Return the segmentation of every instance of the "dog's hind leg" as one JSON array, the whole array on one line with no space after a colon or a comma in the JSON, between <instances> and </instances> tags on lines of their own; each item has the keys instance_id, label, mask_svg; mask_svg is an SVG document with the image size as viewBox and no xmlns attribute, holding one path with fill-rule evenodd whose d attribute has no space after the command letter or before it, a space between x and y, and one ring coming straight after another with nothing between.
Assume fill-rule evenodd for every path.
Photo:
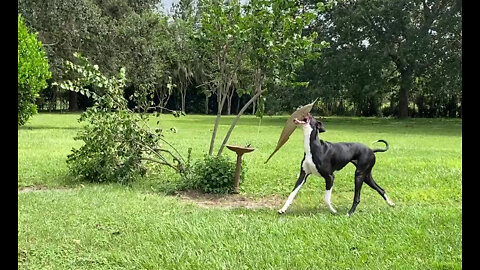
<instances>
[{"instance_id":1,"label":"dog's hind leg","mask_svg":"<svg viewBox=\"0 0 480 270\"><path fill-rule=\"evenodd\" d=\"M395 204L389 200L388 196L387 196L385 191L375 182L371 174L371 172L365 179L365 183L367 183L371 188L375 190L384 198L388 205L393 206L395 206Z\"/></svg>"},{"instance_id":2,"label":"dog's hind leg","mask_svg":"<svg viewBox=\"0 0 480 270\"><path fill-rule=\"evenodd\" d=\"M326 185L325 198L324 196L325 202L328 206L331 212L335 214L337 211L332 207L331 202L331 195L333 187L334 179L334 175L333 174L325 176L324 177L326 181Z\"/></svg>"},{"instance_id":3,"label":"dog's hind leg","mask_svg":"<svg viewBox=\"0 0 480 270\"><path fill-rule=\"evenodd\" d=\"M306 174L302 167L300 175L297 181L293 190L289 196L286 202L282 208L278 211L279 214L283 214L291 204L299 191L306 181L306 177L307 178L309 174Z\"/></svg>"},{"instance_id":4,"label":"dog's hind leg","mask_svg":"<svg viewBox=\"0 0 480 270\"><path fill-rule=\"evenodd\" d=\"M351 208L348 213L348 216L352 216L355 211L356 208L360 201L360 194L362 185L365 177L365 173L363 172L359 172L358 169L355 173L355 191L353 203Z\"/></svg>"}]
</instances>

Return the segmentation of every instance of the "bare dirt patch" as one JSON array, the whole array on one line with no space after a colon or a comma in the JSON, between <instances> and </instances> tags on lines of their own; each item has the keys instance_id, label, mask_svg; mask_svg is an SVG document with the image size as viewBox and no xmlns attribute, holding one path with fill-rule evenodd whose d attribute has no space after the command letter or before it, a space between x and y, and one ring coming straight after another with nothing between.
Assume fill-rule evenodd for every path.
<instances>
[{"instance_id":1,"label":"bare dirt patch","mask_svg":"<svg viewBox=\"0 0 480 270\"><path fill-rule=\"evenodd\" d=\"M236 208L259 209L263 208L272 209L281 207L285 199L277 196L272 196L257 198L250 197L239 194L214 194L204 193L197 191L179 191L176 196L180 198L181 200L189 202L205 208ZM32 192L55 191L59 192L63 191L74 190L71 188L66 187L50 188L43 186L31 186L27 187L18 187L18 194L23 193Z\"/></svg>"},{"instance_id":2,"label":"bare dirt patch","mask_svg":"<svg viewBox=\"0 0 480 270\"><path fill-rule=\"evenodd\" d=\"M179 191L177 196L181 198L182 200L194 203L199 206L207 208L246 208L250 209L267 208L269 209L281 207L282 203L284 199L276 196L272 196L259 198L255 198L249 197L239 194L209 194L196 191L184 191L180 192Z\"/></svg>"}]
</instances>

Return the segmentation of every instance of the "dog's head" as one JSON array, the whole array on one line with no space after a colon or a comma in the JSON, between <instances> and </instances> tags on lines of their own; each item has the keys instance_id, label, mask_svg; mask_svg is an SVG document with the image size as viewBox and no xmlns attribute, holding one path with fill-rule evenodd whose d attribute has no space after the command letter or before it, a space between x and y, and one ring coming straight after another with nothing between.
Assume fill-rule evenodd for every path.
<instances>
[{"instance_id":1,"label":"dog's head","mask_svg":"<svg viewBox=\"0 0 480 270\"><path fill-rule=\"evenodd\" d=\"M309 113L302 119L298 119L296 118L295 117L294 122L296 125L302 125L300 126L305 127L309 126L313 129L320 133L325 132L326 130L322 122L318 121Z\"/></svg>"}]
</instances>

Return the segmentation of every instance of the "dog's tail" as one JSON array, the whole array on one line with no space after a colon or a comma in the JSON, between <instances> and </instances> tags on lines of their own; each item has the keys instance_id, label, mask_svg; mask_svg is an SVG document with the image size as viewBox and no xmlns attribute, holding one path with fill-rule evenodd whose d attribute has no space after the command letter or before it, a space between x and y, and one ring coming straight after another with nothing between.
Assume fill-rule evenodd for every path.
<instances>
[{"instance_id":1,"label":"dog's tail","mask_svg":"<svg viewBox=\"0 0 480 270\"><path fill-rule=\"evenodd\" d=\"M375 142L383 142L386 146L386 148L382 149L373 149L374 154L376 152L384 152L388 150L389 148L389 144L386 142L388 141L382 140L381 139Z\"/></svg>"}]
</instances>

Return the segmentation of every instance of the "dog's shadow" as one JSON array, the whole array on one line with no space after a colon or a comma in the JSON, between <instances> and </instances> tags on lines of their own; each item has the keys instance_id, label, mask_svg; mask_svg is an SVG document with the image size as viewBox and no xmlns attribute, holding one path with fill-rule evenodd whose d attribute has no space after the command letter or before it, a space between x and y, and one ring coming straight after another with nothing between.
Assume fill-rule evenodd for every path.
<instances>
[{"instance_id":1,"label":"dog's shadow","mask_svg":"<svg viewBox=\"0 0 480 270\"><path fill-rule=\"evenodd\" d=\"M313 207L298 207L294 208L292 207L289 209L283 214L279 214L279 216L309 216L322 215L341 216L346 215L348 209L336 206L335 210L338 212L334 213L333 213L329 210L327 206L324 207L320 206L317 206Z\"/></svg>"}]
</instances>

